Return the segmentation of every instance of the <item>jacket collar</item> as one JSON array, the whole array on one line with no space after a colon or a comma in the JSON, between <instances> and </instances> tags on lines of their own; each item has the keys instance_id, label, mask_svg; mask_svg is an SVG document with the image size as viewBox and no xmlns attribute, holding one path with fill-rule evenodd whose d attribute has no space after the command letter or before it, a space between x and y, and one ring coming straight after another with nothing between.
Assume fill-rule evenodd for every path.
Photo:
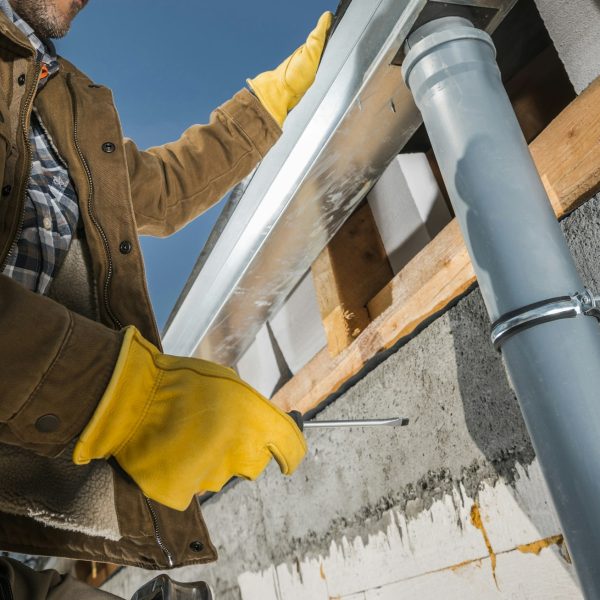
<instances>
[{"instance_id":1,"label":"jacket collar","mask_svg":"<svg viewBox=\"0 0 600 600\"><path fill-rule=\"evenodd\" d=\"M14 13L14 10L10 4L9 0L0 0L0 10L2 10L7 17L12 20L12 17Z\"/></svg>"},{"instance_id":2,"label":"jacket collar","mask_svg":"<svg viewBox=\"0 0 600 600\"><path fill-rule=\"evenodd\" d=\"M4 10L7 5L11 12L14 12L7 0L0 0L0 37L4 36L7 40L13 44L16 52L23 56L30 56L35 57L35 51L28 38L13 22Z\"/></svg>"},{"instance_id":3,"label":"jacket collar","mask_svg":"<svg viewBox=\"0 0 600 600\"><path fill-rule=\"evenodd\" d=\"M50 41L44 42L38 37L31 26L15 12L8 0L0 0L0 9L4 14L9 22L13 24L27 39L29 43L36 52L38 62L44 63L49 67L51 71L55 70L58 66L54 44Z\"/></svg>"}]
</instances>

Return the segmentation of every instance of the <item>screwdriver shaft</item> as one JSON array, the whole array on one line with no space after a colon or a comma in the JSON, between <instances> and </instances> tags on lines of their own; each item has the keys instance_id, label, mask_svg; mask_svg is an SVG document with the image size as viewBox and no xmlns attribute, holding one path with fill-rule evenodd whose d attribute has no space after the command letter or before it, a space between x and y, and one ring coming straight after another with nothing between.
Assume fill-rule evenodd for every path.
<instances>
[{"instance_id":1,"label":"screwdriver shaft","mask_svg":"<svg viewBox=\"0 0 600 600\"><path fill-rule=\"evenodd\" d=\"M312 428L326 428L349 427L391 426L391 427L408 425L409 421L407 418L390 418L386 419L347 420L323 421L305 421L303 425L305 429Z\"/></svg>"}]
</instances>

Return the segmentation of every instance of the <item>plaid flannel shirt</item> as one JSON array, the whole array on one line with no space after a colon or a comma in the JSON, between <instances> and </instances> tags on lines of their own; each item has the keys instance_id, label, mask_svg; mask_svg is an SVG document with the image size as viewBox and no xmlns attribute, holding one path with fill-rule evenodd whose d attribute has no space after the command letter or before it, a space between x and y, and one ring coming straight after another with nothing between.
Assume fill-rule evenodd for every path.
<instances>
[{"instance_id":1,"label":"plaid flannel shirt","mask_svg":"<svg viewBox=\"0 0 600 600\"><path fill-rule=\"evenodd\" d=\"M30 290L42 294L46 293L68 250L79 219L79 209L77 196L65 163L60 156L38 113L33 110L29 135L32 152L32 166L26 194L21 232L11 250L3 273L19 282ZM51 76L58 72L59 66L54 48L51 42L44 44L35 34L31 27L14 12L6 0L0 0L0 8L29 39L37 55L37 62L42 65L42 74L38 86L38 92Z\"/></svg>"}]
</instances>

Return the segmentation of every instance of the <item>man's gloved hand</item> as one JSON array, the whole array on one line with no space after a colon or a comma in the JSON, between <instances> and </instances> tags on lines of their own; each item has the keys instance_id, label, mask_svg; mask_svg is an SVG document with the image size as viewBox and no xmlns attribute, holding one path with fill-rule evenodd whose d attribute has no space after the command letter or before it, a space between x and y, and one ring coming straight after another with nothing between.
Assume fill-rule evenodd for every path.
<instances>
[{"instance_id":1,"label":"man's gloved hand","mask_svg":"<svg viewBox=\"0 0 600 600\"><path fill-rule=\"evenodd\" d=\"M90 460L114 457L148 497L174 509L185 510L195 494L204 491L218 491L233 475L255 480L274 457L284 474L290 474L298 467L307 450L304 437L292 419L239 379L233 370L199 359L176 357L162 354L133 327L128 327L114 373L102 399L74 449L73 460L76 464L87 464Z\"/></svg>"},{"instance_id":2,"label":"man's gloved hand","mask_svg":"<svg viewBox=\"0 0 600 600\"><path fill-rule=\"evenodd\" d=\"M310 34L305 44L301 46L287 59L274 70L263 73L252 79L248 79L247 83L263 105L281 126L286 118L289 111L295 107L314 81L329 30L333 20L332 12L326 12L320 18L316 27Z\"/></svg>"}]
</instances>

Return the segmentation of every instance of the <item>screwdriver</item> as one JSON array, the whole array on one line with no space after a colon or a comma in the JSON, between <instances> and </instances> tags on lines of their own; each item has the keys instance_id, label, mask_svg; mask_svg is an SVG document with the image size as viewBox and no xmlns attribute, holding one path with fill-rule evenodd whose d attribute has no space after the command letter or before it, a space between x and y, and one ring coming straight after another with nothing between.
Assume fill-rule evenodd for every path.
<instances>
[{"instance_id":1,"label":"screwdriver","mask_svg":"<svg viewBox=\"0 0 600 600\"><path fill-rule=\"evenodd\" d=\"M322 421L304 421L303 415L298 411L293 411L287 413L295 422L301 431L310 428L333 428L344 427L387 426L392 427L401 426L407 426L410 419L399 417L380 419L346 420Z\"/></svg>"},{"instance_id":2,"label":"screwdriver","mask_svg":"<svg viewBox=\"0 0 600 600\"><path fill-rule=\"evenodd\" d=\"M384 419L345 420L315 421L304 421L304 416L298 411L294 410L287 413L294 421L300 430L311 428L335 428L344 427L385 426L393 427L400 426L406 426L410 423L408 418L397 417ZM216 494L212 492L204 492L200 498L200 502L206 501ZM238 478L234 477L227 482L229 484Z\"/></svg>"}]
</instances>

